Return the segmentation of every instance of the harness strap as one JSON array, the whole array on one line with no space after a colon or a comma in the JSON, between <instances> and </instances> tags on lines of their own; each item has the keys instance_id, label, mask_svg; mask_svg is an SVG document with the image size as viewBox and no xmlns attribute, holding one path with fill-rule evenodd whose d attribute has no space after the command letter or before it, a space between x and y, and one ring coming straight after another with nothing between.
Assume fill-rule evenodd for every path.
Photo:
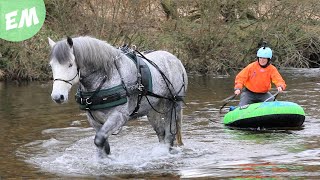
<instances>
[{"instance_id":1,"label":"harness strap","mask_svg":"<svg viewBox=\"0 0 320 180\"><path fill-rule=\"evenodd\" d=\"M106 81L107 80L107 76L104 76L103 80L100 83L97 89L93 92L91 96L87 98L83 98L82 92L80 88L82 86L79 86L79 92L80 102L78 103L83 104L83 102L86 106L86 108L84 108L89 110L91 108L89 107L92 103L92 99L98 94L101 89L103 85ZM78 102L77 98L76 96L76 101Z\"/></svg>"},{"instance_id":2,"label":"harness strap","mask_svg":"<svg viewBox=\"0 0 320 180\"><path fill-rule=\"evenodd\" d=\"M104 76L103 80L101 81L98 87L94 92L88 99L89 100L90 100L96 96L96 95L101 89L104 83L106 82L107 76Z\"/></svg>"},{"instance_id":3,"label":"harness strap","mask_svg":"<svg viewBox=\"0 0 320 180\"><path fill-rule=\"evenodd\" d=\"M139 55L149 62L149 63L155 67L161 75L164 80L169 91L172 97L173 96L174 96L170 88L169 87L170 84L171 86L174 90L174 86L173 85L163 72L157 65L158 64L156 64L152 61L147 58L140 52L136 50L134 51L140 54Z\"/></svg>"},{"instance_id":4,"label":"harness strap","mask_svg":"<svg viewBox=\"0 0 320 180\"><path fill-rule=\"evenodd\" d=\"M123 77L121 75L117 64L115 60L114 62L115 66L118 72L119 72L120 80L121 78L121 83L126 92L126 95L129 96L130 95L128 90L126 86L125 85Z\"/></svg>"},{"instance_id":5,"label":"harness strap","mask_svg":"<svg viewBox=\"0 0 320 180\"><path fill-rule=\"evenodd\" d=\"M53 80L54 81L62 81L71 85L71 86L74 85L70 82L73 81L79 74L79 78L80 77L79 73L80 74L79 68L77 68L77 72L75 76L71 79L70 80L66 80L58 78Z\"/></svg>"},{"instance_id":6,"label":"harness strap","mask_svg":"<svg viewBox=\"0 0 320 180\"><path fill-rule=\"evenodd\" d=\"M134 111L129 115L132 116L136 115L139 109L140 109L141 101L143 96L139 93L137 101L137 104L134 110Z\"/></svg>"},{"instance_id":7,"label":"harness strap","mask_svg":"<svg viewBox=\"0 0 320 180\"><path fill-rule=\"evenodd\" d=\"M130 116L134 116L136 113L137 115L137 113L140 108L142 97L145 96L146 92L147 92L145 87L144 87L142 83L141 72L140 65L140 61L137 60L137 70L138 68L137 77L137 82L138 88L137 86L138 94L137 104L134 110L130 115Z\"/></svg>"},{"instance_id":8,"label":"harness strap","mask_svg":"<svg viewBox=\"0 0 320 180\"><path fill-rule=\"evenodd\" d=\"M141 101L143 96L146 96L146 98L148 102L152 109L159 113L163 114L167 112L161 112L155 109L150 102L147 96L150 96L163 99L166 99L170 101L174 102L174 104L178 101L183 101L184 103L185 104L184 100L183 100L184 96L178 96L173 94L169 86L171 86L174 91L174 87L172 83L155 63L147 58L141 53L139 51L135 50L142 58L146 60L152 65L156 68L161 75L164 80L168 89L170 93L171 97L167 97L156 94L146 89L141 83L141 78L139 82L139 75L141 75L142 74L138 74L138 83L142 85L142 89L139 89L140 91L138 95L138 98L136 107L132 113L131 112L130 116L136 115L140 107ZM185 88L184 79L184 75L183 77L183 84L179 90L176 94L179 94L183 88L184 90ZM139 73L141 73L141 68L140 70L139 65L137 68ZM173 109L175 108L174 106Z\"/></svg>"},{"instance_id":9,"label":"harness strap","mask_svg":"<svg viewBox=\"0 0 320 180\"><path fill-rule=\"evenodd\" d=\"M135 51L132 51L129 56L136 64L137 70L137 87L136 87L138 91L137 104L133 112L129 115L132 116L136 115L138 111L140 108L142 97L146 95L148 91L147 90L145 86L143 85L142 78L142 74L141 70L142 66L140 60L138 59L136 54Z\"/></svg>"}]
</instances>

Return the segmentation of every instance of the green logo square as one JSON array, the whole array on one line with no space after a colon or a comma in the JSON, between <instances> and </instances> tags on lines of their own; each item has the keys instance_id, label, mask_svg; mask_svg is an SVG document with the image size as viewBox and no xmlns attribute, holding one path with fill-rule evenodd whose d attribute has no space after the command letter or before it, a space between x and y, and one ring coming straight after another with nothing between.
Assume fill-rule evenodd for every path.
<instances>
[{"instance_id":1,"label":"green logo square","mask_svg":"<svg viewBox=\"0 0 320 180\"><path fill-rule=\"evenodd\" d=\"M5 40L10 41L16 42L25 40L30 38L36 34L41 28L43 24L45 19L46 13L45 5L43 0L0 0L0 38Z\"/></svg>"}]
</instances>

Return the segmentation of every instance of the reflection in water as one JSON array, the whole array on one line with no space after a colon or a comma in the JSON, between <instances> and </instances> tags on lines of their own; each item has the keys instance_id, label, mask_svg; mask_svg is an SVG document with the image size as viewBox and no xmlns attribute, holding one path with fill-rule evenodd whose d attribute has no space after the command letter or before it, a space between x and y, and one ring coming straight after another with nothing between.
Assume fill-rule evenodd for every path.
<instances>
[{"instance_id":1,"label":"reflection in water","mask_svg":"<svg viewBox=\"0 0 320 180\"><path fill-rule=\"evenodd\" d=\"M0 141L1 145L0 178L24 177L29 179L40 178L72 177L149 178L165 177L170 178L183 178L252 179L256 178L275 179L291 177L292 178L311 178L318 179L320 175L320 141L319 104L318 100L320 95L319 71L313 70L287 70L282 73L288 85L287 91L278 96L278 100L285 100L295 102L303 107L307 115L303 130L253 132L227 129L222 125L221 121L226 110L221 115L218 110L222 104L221 100L233 94L233 77L210 77L190 76L190 85L186 100L187 105L184 109L184 117L183 132L184 146L175 148L175 153L169 153L166 147L159 145L154 132L146 119L142 118L128 123L123 129L119 135L110 137L112 155L106 159L97 158L95 147L93 143L94 131L87 123L84 113L78 109L77 104L71 99L69 104L59 105L53 103L50 98L51 84L32 83L28 85L18 86L11 84L0 84L0 92L1 96L0 105ZM229 104L233 105L238 104L237 100Z\"/></svg>"},{"instance_id":2,"label":"reflection in water","mask_svg":"<svg viewBox=\"0 0 320 180\"><path fill-rule=\"evenodd\" d=\"M247 178L245 179L251 178L251 179L255 178L264 179L268 178L269 179L277 179L281 178L281 175L286 173L289 172L300 172L304 170L304 168L303 166L295 165L280 165L272 163L266 162L260 162L262 163L246 164L242 164L237 167L240 170L246 174L246 175L241 176L241 178ZM255 175L259 173L261 175Z\"/></svg>"}]
</instances>

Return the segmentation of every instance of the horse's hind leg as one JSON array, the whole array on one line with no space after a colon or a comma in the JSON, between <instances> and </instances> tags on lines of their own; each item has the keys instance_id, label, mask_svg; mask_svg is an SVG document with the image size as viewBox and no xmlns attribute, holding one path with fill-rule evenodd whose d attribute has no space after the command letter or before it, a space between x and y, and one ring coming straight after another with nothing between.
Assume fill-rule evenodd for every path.
<instances>
[{"instance_id":1,"label":"horse's hind leg","mask_svg":"<svg viewBox=\"0 0 320 180\"><path fill-rule=\"evenodd\" d=\"M183 113L182 106L182 102L178 102L175 110L176 114L176 132L177 144L178 146L182 146L183 145L182 138L182 119Z\"/></svg>"},{"instance_id":2,"label":"horse's hind leg","mask_svg":"<svg viewBox=\"0 0 320 180\"><path fill-rule=\"evenodd\" d=\"M148 120L152 126L156 133L158 137L160 143L165 143L165 123L163 118L163 114L161 114L155 111L151 110L148 114L147 116ZM160 109L161 105L162 106L164 105L161 103L159 103L158 106L154 107Z\"/></svg>"},{"instance_id":3,"label":"horse's hind leg","mask_svg":"<svg viewBox=\"0 0 320 180\"><path fill-rule=\"evenodd\" d=\"M159 142L168 144L172 147L174 144L175 137L176 135L177 141L177 145L183 145L181 135L181 124L182 114L181 103L179 102L175 104L174 105L174 109L172 102L168 101L161 101L155 108L160 111L166 113L162 114L158 113L159 112L151 111L147 116L149 121L153 127L159 139Z\"/></svg>"},{"instance_id":4,"label":"horse's hind leg","mask_svg":"<svg viewBox=\"0 0 320 180\"><path fill-rule=\"evenodd\" d=\"M179 146L183 145L182 141L181 130L182 112L182 109L181 102L179 102L172 104L172 102L170 102L167 107L171 107L170 108L165 115L165 120L166 124L165 133L165 141L169 143L172 147L174 144L175 137L177 140L177 145Z\"/></svg>"}]
</instances>

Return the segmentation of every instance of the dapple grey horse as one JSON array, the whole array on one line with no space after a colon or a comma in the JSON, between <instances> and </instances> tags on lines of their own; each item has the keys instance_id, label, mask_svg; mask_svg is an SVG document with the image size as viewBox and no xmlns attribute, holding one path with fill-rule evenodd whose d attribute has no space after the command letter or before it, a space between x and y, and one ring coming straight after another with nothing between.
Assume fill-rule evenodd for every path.
<instances>
[{"instance_id":1,"label":"dapple grey horse","mask_svg":"<svg viewBox=\"0 0 320 180\"><path fill-rule=\"evenodd\" d=\"M110 147L107 139L114 133L120 130L128 120L146 115L150 123L155 131L160 143L166 143L170 149L175 145L182 145L181 130L183 96L185 98L188 81L187 74L183 65L177 57L166 51L154 51L146 54L132 53L143 59L144 65L148 66L152 81L151 87L153 92L147 92L141 83L141 73L136 63L128 55L129 51L125 52L118 48L112 46L106 42L92 37L83 37L67 38L60 41L56 42L48 38L51 47L50 60L54 82L51 96L53 101L60 104L68 101L68 95L70 90L73 85L79 83L79 87L77 95L77 101L83 110L87 111L87 117L90 124L96 131L94 142L100 152L104 154L110 154ZM94 100L96 105L91 105Z\"/></svg>"}]
</instances>

